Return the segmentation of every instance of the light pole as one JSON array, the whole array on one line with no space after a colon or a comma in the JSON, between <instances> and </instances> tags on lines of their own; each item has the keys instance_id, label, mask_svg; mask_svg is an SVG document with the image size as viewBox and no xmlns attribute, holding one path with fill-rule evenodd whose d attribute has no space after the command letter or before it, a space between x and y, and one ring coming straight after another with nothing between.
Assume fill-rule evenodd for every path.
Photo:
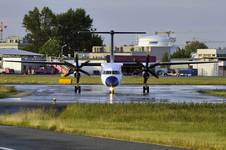
<instances>
[{"instance_id":1,"label":"light pole","mask_svg":"<svg viewBox=\"0 0 226 150\"><path fill-rule=\"evenodd\" d=\"M63 50L65 46L66 48L67 44L65 44L62 46L61 47L60 59L63 60Z\"/></svg>"}]
</instances>

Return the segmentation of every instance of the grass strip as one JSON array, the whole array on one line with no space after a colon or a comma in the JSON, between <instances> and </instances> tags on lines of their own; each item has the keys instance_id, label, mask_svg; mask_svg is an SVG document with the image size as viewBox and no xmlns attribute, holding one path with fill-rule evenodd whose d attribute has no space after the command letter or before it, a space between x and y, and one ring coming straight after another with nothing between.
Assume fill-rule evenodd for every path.
<instances>
[{"instance_id":1,"label":"grass strip","mask_svg":"<svg viewBox=\"0 0 226 150\"><path fill-rule=\"evenodd\" d=\"M0 123L6 125L13 125L37 128L67 133L113 138L131 141L160 144L202 150L222 150L226 149L226 104L169 104L147 103L145 104L75 104L67 107L63 112L59 113L54 110L37 109L35 110L27 110L14 114L8 114L0 115Z\"/></svg>"},{"instance_id":2,"label":"grass strip","mask_svg":"<svg viewBox=\"0 0 226 150\"><path fill-rule=\"evenodd\" d=\"M226 81L226 77L179 77L181 78L173 77L163 77L158 79L151 77L148 81L149 84L156 85L225 85ZM2 75L4 74L0 75L0 84L58 84L58 80L60 77L60 75ZM144 79L140 76L124 76L122 82L122 84L128 85L129 84L142 84ZM81 79L81 84L102 84L100 76L92 76L90 77L86 76L82 76Z\"/></svg>"},{"instance_id":3,"label":"grass strip","mask_svg":"<svg viewBox=\"0 0 226 150\"><path fill-rule=\"evenodd\" d=\"M211 96L215 96L226 97L226 90L222 89L215 89L213 90L200 90L198 91L199 93Z\"/></svg>"},{"instance_id":4,"label":"grass strip","mask_svg":"<svg viewBox=\"0 0 226 150\"><path fill-rule=\"evenodd\" d=\"M0 86L0 98L5 98L10 96L13 95L17 94L17 92L15 88L16 87L8 86Z\"/></svg>"}]
</instances>

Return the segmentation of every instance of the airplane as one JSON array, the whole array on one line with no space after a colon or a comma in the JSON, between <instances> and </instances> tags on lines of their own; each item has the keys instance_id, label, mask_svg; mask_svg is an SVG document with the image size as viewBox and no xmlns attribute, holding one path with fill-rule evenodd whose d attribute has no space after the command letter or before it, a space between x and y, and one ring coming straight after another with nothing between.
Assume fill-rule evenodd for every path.
<instances>
[{"instance_id":1,"label":"airplane","mask_svg":"<svg viewBox=\"0 0 226 150\"><path fill-rule=\"evenodd\" d=\"M89 76L90 74L86 71L82 69L85 66L101 66L101 80L103 84L109 88L109 94L115 94L115 88L121 84L123 74L122 73L122 67L123 65L127 65L127 63L118 63L114 61L114 52L113 48L114 42L114 34L145 34L145 32L116 32L112 30L109 32L100 32L84 31L80 31L80 33L85 33L89 32L95 34L110 34L111 36L111 45L110 62L104 63L92 63L88 60L83 63L79 64L78 52L74 57L74 63L71 63L67 61L58 62L36 61L20 61L6 60L4 61L11 62L28 63L37 64L64 65L68 67L69 69L68 73L63 75L66 77L72 74L75 78L76 84L74 88L74 92L77 93L81 93L81 86L79 85L81 76L81 72L82 73ZM138 66L140 69L134 71L138 74L142 72L143 80L143 92L144 94L148 94L150 90L149 91L149 86L147 82L151 75L157 78L159 78L159 77L155 72L154 70L156 66L178 65L183 64L190 64L211 63L217 63L213 61L209 62L203 61L195 61L173 62L162 62L150 63L150 56L148 55L147 54L146 61L144 64L137 60L134 61L136 62L129 63L129 65L133 64Z\"/></svg>"}]
</instances>

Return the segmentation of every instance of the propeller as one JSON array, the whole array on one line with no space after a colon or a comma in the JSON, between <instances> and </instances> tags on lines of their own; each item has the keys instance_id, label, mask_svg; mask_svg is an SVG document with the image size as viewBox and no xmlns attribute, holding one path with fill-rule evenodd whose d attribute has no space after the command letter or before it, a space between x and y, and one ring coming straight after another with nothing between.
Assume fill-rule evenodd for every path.
<instances>
[{"instance_id":1,"label":"propeller","mask_svg":"<svg viewBox=\"0 0 226 150\"><path fill-rule=\"evenodd\" d=\"M146 84L150 76L150 74L157 78L159 78L159 77L154 71L153 69L152 71L153 66L148 64L150 63L150 58L149 54L146 58L146 60L145 65L140 62L136 60L134 61L138 64L137 65L141 66L141 69L136 70L135 74L136 72L136 74L143 73L144 82L142 83Z\"/></svg>"},{"instance_id":2,"label":"propeller","mask_svg":"<svg viewBox=\"0 0 226 150\"><path fill-rule=\"evenodd\" d=\"M65 62L65 64L69 66L69 70L67 74L64 74L64 77L66 77L72 74L74 74L74 76L76 79L76 83L79 84L80 80L81 73L83 73L89 76L90 74L87 72L83 70L82 71L82 67L86 66L89 62L90 61L87 61L83 63L80 65L79 66L79 61L78 54L76 54L74 58L74 60L75 64L72 64L68 62Z\"/></svg>"}]
</instances>

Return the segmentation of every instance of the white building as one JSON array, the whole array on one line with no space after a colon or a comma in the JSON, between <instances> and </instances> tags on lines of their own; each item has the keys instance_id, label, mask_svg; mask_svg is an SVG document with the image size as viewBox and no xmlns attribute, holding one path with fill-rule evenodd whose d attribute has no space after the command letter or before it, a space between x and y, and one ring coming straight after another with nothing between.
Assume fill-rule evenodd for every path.
<instances>
[{"instance_id":1,"label":"white building","mask_svg":"<svg viewBox=\"0 0 226 150\"><path fill-rule=\"evenodd\" d=\"M7 60L20 61L25 61L23 60L31 61L38 60L42 60L41 56L42 56L41 54L25 51L17 49L9 49L3 48L5 49L0 49L0 70L3 71L7 68L12 69L13 69L15 73L27 73L29 70L38 68L41 65L35 64L29 64L14 62L7 62Z\"/></svg>"},{"instance_id":2,"label":"white building","mask_svg":"<svg viewBox=\"0 0 226 150\"><path fill-rule=\"evenodd\" d=\"M23 45L23 43L21 39L17 36L10 36L5 40L0 42L0 49L5 49L3 48L12 49L18 49L19 47L19 45Z\"/></svg>"},{"instance_id":3,"label":"white building","mask_svg":"<svg viewBox=\"0 0 226 150\"><path fill-rule=\"evenodd\" d=\"M171 37L168 35L169 36L163 35L153 35L151 36L145 36L138 39L138 44L136 45L128 45L118 46L114 48L115 55L120 55L131 56L135 55L146 56L149 54L151 56L155 56L157 60L157 61L161 61L163 55L166 53L170 54L172 50L175 51L174 43L176 40L176 38ZM95 59L104 59L110 52L110 48L105 46L94 46L92 49L92 53L89 53L85 54L83 58L88 57L86 58Z\"/></svg>"},{"instance_id":4,"label":"white building","mask_svg":"<svg viewBox=\"0 0 226 150\"><path fill-rule=\"evenodd\" d=\"M138 44L135 49L135 52L143 52L152 56L155 56L157 60L157 61L161 61L164 54L166 53L170 54L171 53L171 49L173 49L173 45L176 40L177 39L169 36L161 35L153 35L151 36L147 36L140 38L139 37Z\"/></svg>"},{"instance_id":5,"label":"white building","mask_svg":"<svg viewBox=\"0 0 226 150\"><path fill-rule=\"evenodd\" d=\"M192 65L194 69L198 69L198 76L226 76L226 66L225 68L226 62L220 59L221 58L226 58L226 49L197 49L197 54L193 57L202 61L212 61L214 60L219 62L217 63L200 64L196 64Z\"/></svg>"}]
</instances>

